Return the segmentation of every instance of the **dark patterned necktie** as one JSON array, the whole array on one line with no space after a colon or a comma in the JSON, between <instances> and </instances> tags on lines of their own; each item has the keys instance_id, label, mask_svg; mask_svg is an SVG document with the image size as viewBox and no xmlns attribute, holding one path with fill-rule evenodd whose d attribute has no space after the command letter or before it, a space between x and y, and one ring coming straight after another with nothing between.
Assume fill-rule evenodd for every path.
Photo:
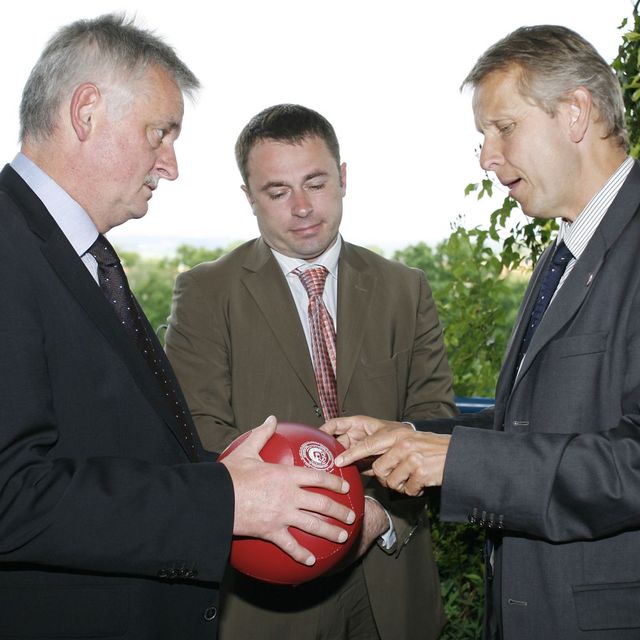
<instances>
[{"instance_id":1,"label":"dark patterned necktie","mask_svg":"<svg viewBox=\"0 0 640 640\"><path fill-rule=\"evenodd\" d=\"M546 311L555 292L568 263L572 259L573 255L562 241L556 249L554 254L550 262L539 291L537 300L532 311L526 331L519 352L516 370L517 371L528 349L534 334L540 323Z\"/></svg>"},{"instance_id":2,"label":"dark patterned necktie","mask_svg":"<svg viewBox=\"0 0 640 640\"><path fill-rule=\"evenodd\" d=\"M186 412L171 378L167 372L170 366L163 351L156 346L149 335L147 326L143 320L140 309L131 291L120 261L114 249L101 233L88 251L98 262L98 277L100 286L107 299L111 304L123 328L134 341L154 375L171 412L180 426L185 441L192 455L193 459L197 459L195 440L186 416Z\"/></svg>"},{"instance_id":3,"label":"dark patterned necktie","mask_svg":"<svg viewBox=\"0 0 640 640\"><path fill-rule=\"evenodd\" d=\"M323 418L327 420L338 416L337 388L336 383L336 333L332 319L322 299L328 271L325 267L314 267L303 270L297 269L293 272L299 277L308 295L309 300L308 309L309 324L312 348L312 360Z\"/></svg>"}]
</instances>

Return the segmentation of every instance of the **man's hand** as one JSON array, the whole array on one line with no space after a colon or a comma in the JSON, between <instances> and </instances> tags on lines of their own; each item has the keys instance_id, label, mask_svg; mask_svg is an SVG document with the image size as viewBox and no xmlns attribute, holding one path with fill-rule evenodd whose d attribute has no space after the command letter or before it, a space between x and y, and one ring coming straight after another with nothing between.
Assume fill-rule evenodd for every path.
<instances>
[{"instance_id":1,"label":"man's hand","mask_svg":"<svg viewBox=\"0 0 640 640\"><path fill-rule=\"evenodd\" d=\"M362 441L369 436L380 431L392 431L396 429L411 429L409 426L403 423L381 420L365 416L358 415L342 418L335 418L328 421L319 429L337 438L342 446L348 449L357 443Z\"/></svg>"},{"instance_id":2,"label":"man's hand","mask_svg":"<svg viewBox=\"0 0 640 640\"><path fill-rule=\"evenodd\" d=\"M371 471L383 486L413 496L421 496L425 487L438 486L442 485L445 463L451 436L429 433L416 432L408 428L381 428L373 434L359 441L335 459L337 466L345 466L361 460L375 458L371 466Z\"/></svg>"},{"instance_id":3,"label":"man's hand","mask_svg":"<svg viewBox=\"0 0 640 640\"><path fill-rule=\"evenodd\" d=\"M234 534L260 538L271 541L297 561L310 566L315 563L315 557L297 542L288 530L291 526L306 532L337 542L344 542L347 538L347 531L327 522L316 514L328 516L349 524L354 523L355 515L353 511L319 493L308 491L303 487L315 487L327 489L339 493L346 493L349 489L348 483L339 477L332 474L307 468L265 463L258 454L277 428L276 420L272 415L262 425L251 432L250 436L222 461L230 473L235 492Z\"/></svg>"}]
</instances>

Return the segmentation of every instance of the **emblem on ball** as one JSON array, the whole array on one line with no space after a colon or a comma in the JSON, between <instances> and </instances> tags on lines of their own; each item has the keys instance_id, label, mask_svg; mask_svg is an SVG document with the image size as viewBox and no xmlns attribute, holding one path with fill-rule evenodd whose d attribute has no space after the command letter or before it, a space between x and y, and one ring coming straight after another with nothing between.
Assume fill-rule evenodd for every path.
<instances>
[{"instance_id":1,"label":"emblem on ball","mask_svg":"<svg viewBox=\"0 0 640 640\"><path fill-rule=\"evenodd\" d=\"M300 458L305 466L311 468L324 471L331 471L334 466L334 457L331 451L324 445L318 442L312 441L307 441L300 446L299 453Z\"/></svg>"}]
</instances>

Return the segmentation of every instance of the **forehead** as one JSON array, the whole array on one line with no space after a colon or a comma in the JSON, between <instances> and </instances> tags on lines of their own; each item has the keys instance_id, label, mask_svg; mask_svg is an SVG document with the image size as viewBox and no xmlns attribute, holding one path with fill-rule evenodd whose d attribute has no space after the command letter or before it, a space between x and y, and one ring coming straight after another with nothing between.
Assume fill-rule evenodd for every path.
<instances>
[{"instance_id":1,"label":"forehead","mask_svg":"<svg viewBox=\"0 0 640 640\"><path fill-rule=\"evenodd\" d=\"M279 174L286 175L294 173L307 173L311 171L328 171L331 167L336 168L336 163L325 142L321 137L311 136L299 142L281 141L270 139L260 140L252 147L248 156L247 165L249 176L255 176L269 174Z\"/></svg>"},{"instance_id":2,"label":"forehead","mask_svg":"<svg viewBox=\"0 0 640 640\"><path fill-rule=\"evenodd\" d=\"M532 101L528 100L522 95L520 82L521 72L518 67L513 66L503 70L493 71L480 81L473 94L472 106L476 123L479 127L483 124L489 124L498 119L512 115L520 109L533 106Z\"/></svg>"},{"instance_id":3,"label":"forehead","mask_svg":"<svg viewBox=\"0 0 640 640\"><path fill-rule=\"evenodd\" d=\"M184 110L184 104L182 92L171 73L159 65L151 65L141 78L140 83L136 90L135 103L138 111L142 113L150 122L169 123L179 127L182 121Z\"/></svg>"}]
</instances>

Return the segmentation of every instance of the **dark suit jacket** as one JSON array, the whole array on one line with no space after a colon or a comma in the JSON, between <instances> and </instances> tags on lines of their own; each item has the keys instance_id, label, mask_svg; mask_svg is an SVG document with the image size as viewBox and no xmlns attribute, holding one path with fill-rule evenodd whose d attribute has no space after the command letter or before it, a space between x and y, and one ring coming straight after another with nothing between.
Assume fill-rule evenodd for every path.
<instances>
[{"instance_id":1,"label":"dark suit jacket","mask_svg":"<svg viewBox=\"0 0 640 640\"><path fill-rule=\"evenodd\" d=\"M0 357L0 638L123 638L138 640L215 638L216 630L217 582L221 580L227 559L233 521L233 489L224 466L213 462L192 463L175 420L166 408L153 375L127 335L94 280L42 203L9 166L0 173L0 333L3 342Z\"/></svg>"},{"instance_id":2,"label":"dark suit jacket","mask_svg":"<svg viewBox=\"0 0 640 640\"><path fill-rule=\"evenodd\" d=\"M283 421L295 421L318 426L322 424L312 363L295 304L279 265L264 242L259 239L245 244L216 262L203 264L178 277L167 339L167 351L183 387L205 448L220 450L243 431L262 422L271 412ZM339 405L343 414L367 413L394 420L452 415L454 410L450 374L435 306L422 272L388 261L365 249L344 242L339 263L337 337L337 381ZM429 528L422 523L423 502L392 497L375 482L370 491L382 502L394 519L399 545L388 554L376 545L365 555L364 573L374 616L382 639L435 638L443 622L436 568L432 556ZM228 638L236 637L223 616L223 632ZM237 617L244 622L253 612L245 607Z\"/></svg>"},{"instance_id":3,"label":"dark suit jacket","mask_svg":"<svg viewBox=\"0 0 640 640\"><path fill-rule=\"evenodd\" d=\"M493 606L490 624L500 623L505 640L640 638L640 167L636 164L585 250L549 308L535 334L514 385L516 354L552 248L544 255L534 273L521 308L497 386L495 410L474 417L475 426L490 426L489 431L465 427L455 427L445 468L441 514L444 519L464 521L470 518L487 527L495 547L494 578L489 588Z\"/></svg>"}]
</instances>

